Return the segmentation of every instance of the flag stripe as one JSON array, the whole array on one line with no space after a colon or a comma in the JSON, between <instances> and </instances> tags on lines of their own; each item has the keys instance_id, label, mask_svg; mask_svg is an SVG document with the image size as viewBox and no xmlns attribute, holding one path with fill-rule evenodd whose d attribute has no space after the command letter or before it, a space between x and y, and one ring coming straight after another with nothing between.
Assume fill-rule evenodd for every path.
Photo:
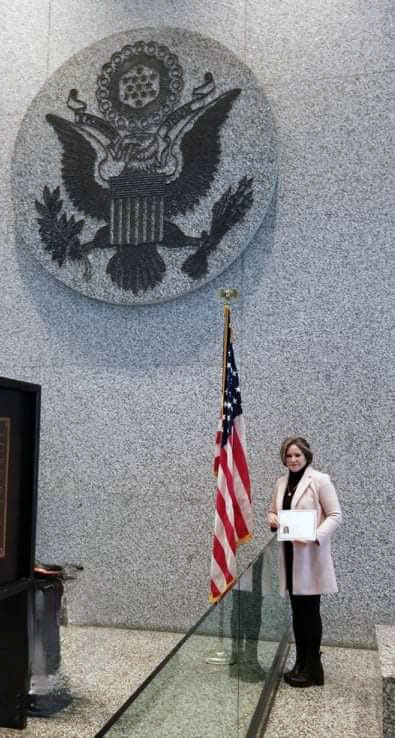
<instances>
[{"instance_id":1,"label":"flag stripe","mask_svg":"<svg viewBox=\"0 0 395 738\"><path fill-rule=\"evenodd\" d=\"M240 517L236 520L240 519L242 521L241 528L237 530L238 534L238 538L244 538L252 529L252 513L251 504L249 499L247 495L240 499L242 489L241 484L237 471L235 471L235 485L236 493L239 497L239 503Z\"/></svg>"},{"instance_id":2,"label":"flag stripe","mask_svg":"<svg viewBox=\"0 0 395 738\"><path fill-rule=\"evenodd\" d=\"M215 538L214 545L214 559L220 572L223 579L228 582L234 577L236 569L236 562L233 556L233 563L228 554L227 557L223 546L216 536Z\"/></svg>"},{"instance_id":3,"label":"flag stripe","mask_svg":"<svg viewBox=\"0 0 395 738\"><path fill-rule=\"evenodd\" d=\"M235 495L238 501L238 507L240 515L240 519L243 521L242 528L246 529L248 534L252 529L252 512L250 486L246 487L242 477L239 472L238 463L238 459L234 466L234 483ZM238 533L239 538L244 538L246 534L245 530L240 530Z\"/></svg>"},{"instance_id":4,"label":"flag stripe","mask_svg":"<svg viewBox=\"0 0 395 738\"><path fill-rule=\"evenodd\" d=\"M250 481L246 457L244 433L244 423L241 417L235 419L235 424L233 438L233 452L240 479L246 491L247 496L250 500Z\"/></svg>"},{"instance_id":5,"label":"flag stripe","mask_svg":"<svg viewBox=\"0 0 395 738\"><path fill-rule=\"evenodd\" d=\"M233 510L229 504L229 498L225 489L224 494L219 488L217 491L216 520L221 526L221 533L223 532L221 538L221 542L225 541L233 553L236 549L236 542L234 520Z\"/></svg>"},{"instance_id":6,"label":"flag stripe","mask_svg":"<svg viewBox=\"0 0 395 738\"><path fill-rule=\"evenodd\" d=\"M215 443L215 450L213 466L214 474L217 475L219 467L219 459L221 447L222 429L222 422L220 418L219 422L219 426L216 434Z\"/></svg>"},{"instance_id":7,"label":"flag stripe","mask_svg":"<svg viewBox=\"0 0 395 738\"><path fill-rule=\"evenodd\" d=\"M243 537L249 533L240 508L239 500L236 495L234 483L234 469L230 470L227 458L225 461L221 462L227 485L227 490L233 506L234 516L234 523L236 538L238 539ZM231 468L233 465L231 460L231 462Z\"/></svg>"}]
</instances>

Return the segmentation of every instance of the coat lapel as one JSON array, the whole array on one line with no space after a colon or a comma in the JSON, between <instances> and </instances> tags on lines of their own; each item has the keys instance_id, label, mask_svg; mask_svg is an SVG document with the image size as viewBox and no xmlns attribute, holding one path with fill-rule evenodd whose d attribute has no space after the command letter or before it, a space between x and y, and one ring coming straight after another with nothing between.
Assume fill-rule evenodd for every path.
<instances>
[{"instance_id":1,"label":"coat lapel","mask_svg":"<svg viewBox=\"0 0 395 738\"><path fill-rule=\"evenodd\" d=\"M312 477L312 467L308 466L301 479L298 484L291 503L291 508L294 509L297 505L302 496L309 485Z\"/></svg>"}]
</instances>

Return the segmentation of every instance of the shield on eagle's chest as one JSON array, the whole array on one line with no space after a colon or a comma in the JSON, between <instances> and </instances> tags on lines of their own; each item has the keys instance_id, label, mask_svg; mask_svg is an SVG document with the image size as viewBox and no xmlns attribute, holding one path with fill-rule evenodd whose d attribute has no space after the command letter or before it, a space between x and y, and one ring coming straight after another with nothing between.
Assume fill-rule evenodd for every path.
<instances>
[{"instance_id":1,"label":"shield on eagle's chest","mask_svg":"<svg viewBox=\"0 0 395 738\"><path fill-rule=\"evenodd\" d=\"M157 175L135 176L129 174L125 176L112 177L110 181L111 202L110 209L110 243L115 246L130 245L142 245L148 243L159 243L163 240L164 230L164 212L166 177Z\"/></svg>"}]
</instances>

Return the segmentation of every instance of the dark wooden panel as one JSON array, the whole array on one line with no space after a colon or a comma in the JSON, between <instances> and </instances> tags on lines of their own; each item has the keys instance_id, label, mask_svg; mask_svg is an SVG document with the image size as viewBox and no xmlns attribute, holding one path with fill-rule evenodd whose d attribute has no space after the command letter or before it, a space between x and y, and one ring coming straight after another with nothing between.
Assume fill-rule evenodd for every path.
<instances>
[{"instance_id":1,"label":"dark wooden panel","mask_svg":"<svg viewBox=\"0 0 395 738\"><path fill-rule=\"evenodd\" d=\"M39 386L13 380L0 378L0 727L26 728L27 700L29 680L28 606L33 574L35 544L39 433L40 391Z\"/></svg>"},{"instance_id":2,"label":"dark wooden panel","mask_svg":"<svg viewBox=\"0 0 395 738\"><path fill-rule=\"evenodd\" d=\"M1 527L0 540L0 586L14 582L20 578L31 579L34 562L37 474L38 470L38 460L40 388L35 385L0 379L0 523Z\"/></svg>"},{"instance_id":3,"label":"dark wooden panel","mask_svg":"<svg viewBox=\"0 0 395 738\"><path fill-rule=\"evenodd\" d=\"M5 727L23 729L26 725L28 681L28 627L27 623L28 591L0 601L0 726Z\"/></svg>"}]
</instances>

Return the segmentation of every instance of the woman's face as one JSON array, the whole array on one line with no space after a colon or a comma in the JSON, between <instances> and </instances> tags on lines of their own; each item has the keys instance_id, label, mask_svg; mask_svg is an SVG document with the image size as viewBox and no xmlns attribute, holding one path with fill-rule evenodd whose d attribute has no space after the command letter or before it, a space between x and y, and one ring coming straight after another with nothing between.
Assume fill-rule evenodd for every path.
<instances>
[{"instance_id":1,"label":"woman's face","mask_svg":"<svg viewBox=\"0 0 395 738\"><path fill-rule=\"evenodd\" d=\"M296 444L291 444L288 448L286 452L286 458L285 456L286 465L291 471L296 472L303 468L306 464L307 460L303 453Z\"/></svg>"}]
</instances>

